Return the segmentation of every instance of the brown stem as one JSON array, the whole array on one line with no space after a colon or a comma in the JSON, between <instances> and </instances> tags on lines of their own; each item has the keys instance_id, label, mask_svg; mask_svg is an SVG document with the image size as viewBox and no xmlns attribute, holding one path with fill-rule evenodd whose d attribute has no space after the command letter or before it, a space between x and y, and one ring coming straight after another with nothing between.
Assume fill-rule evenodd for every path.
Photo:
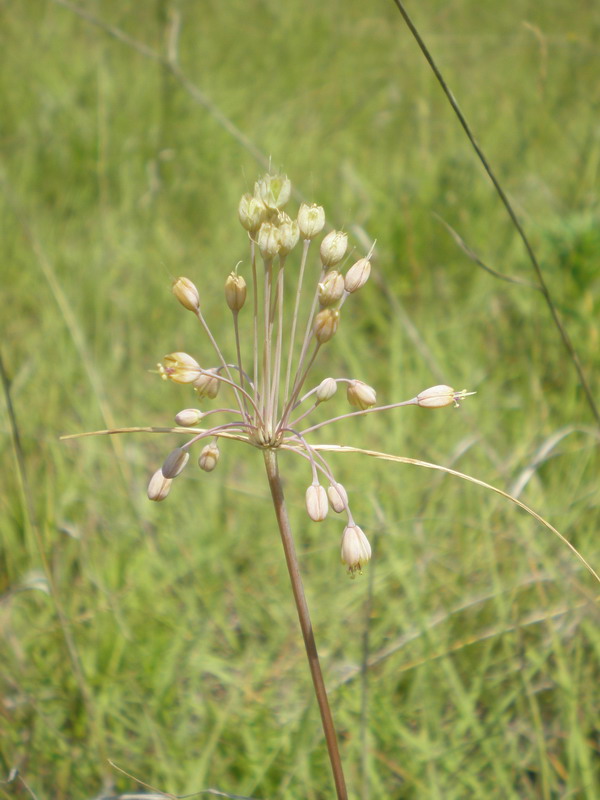
<instances>
[{"instance_id":1,"label":"brown stem","mask_svg":"<svg viewBox=\"0 0 600 800\"><path fill-rule=\"evenodd\" d=\"M277 455L276 450L264 450L264 460L291 583L316 696L318 703L336 789L338 800L344 800L348 798L333 720L321 670L309 612L304 591L288 515L278 468Z\"/></svg>"}]
</instances>

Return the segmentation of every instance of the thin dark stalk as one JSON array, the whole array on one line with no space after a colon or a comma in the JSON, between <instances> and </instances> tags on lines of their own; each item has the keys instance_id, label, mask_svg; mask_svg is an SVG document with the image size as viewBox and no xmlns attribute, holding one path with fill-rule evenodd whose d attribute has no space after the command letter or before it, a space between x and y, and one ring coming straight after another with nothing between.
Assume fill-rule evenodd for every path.
<instances>
[{"instance_id":1,"label":"thin dark stalk","mask_svg":"<svg viewBox=\"0 0 600 800\"><path fill-rule=\"evenodd\" d=\"M526 234L511 204L474 135L452 92L447 84L429 50L407 12L401 0L393 0L434 74L478 157L502 202L524 246L535 273L540 289L566 349L575 367L591 410L598 425L600 425L600 414L578 355L553 301L537 258Z\"/></svg>"},{"instance_id":2,"label":"thin dark stalk","mask_svg":"<svg viewBox=\"0 0 600 800\"><path fill-rule=\"evenodd\" d=\"M276 450L264 450L264 460L291 583L315 692L317 698L335 784L338 800L347 800L347 793L335 729L322 674L308 607L304 591L297 557L278 468L277 455Z\"/></svg>"}]
</instances>

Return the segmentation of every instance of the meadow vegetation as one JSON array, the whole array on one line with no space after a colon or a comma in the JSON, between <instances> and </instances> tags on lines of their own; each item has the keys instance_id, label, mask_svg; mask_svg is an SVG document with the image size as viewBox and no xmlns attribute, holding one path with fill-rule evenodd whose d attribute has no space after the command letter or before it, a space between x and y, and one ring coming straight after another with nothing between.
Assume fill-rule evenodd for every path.
<instances>
[{"instance_id":1,"label":"meadow vegetation","mask_svg":"<svg viewBox=\"0 0 600 800\"><path fill-rule=\"evenodd\" d=\"M479 392L458 410L408 408L327 429L327 441L387 451L450 466L512 492L554 524L595 567L600 567L599 430L539 291L493 278L465 255L438 218L451 225L482 260L506 276L536 282L520 241L429 69L391 3L179 0L80 2L109 25L164 55L171 16L180 13L179 65L215 108L200 104L175 73L52 0L27 0L0 8L2 327L0 347L21 442L16 447L5 397L0 405L0 780L15 767L38 799L67 800L135 790L139 785L107 762L168 793L185 794L208 788L264 800L332 797L330 775L260 454L223 445L218 469L209 475L189 467L166 503L148 503L146 482L178 439L143 435L60 442L60 435L118 425L168 425L185 405L181 388L159 380L155 364L169 351L209 352L201 331L170 295L171 279L184 274L197 283L210 325L224 347L234 348L222 284L239 259L247 259L247 237L237 221L237 201L265 169L214 112L216 108L309 199L325 206L330 224L346 229L357 258L377 239L374 273L319 362L316 376L350 374L376 387L380 401L406 399L436 382ZM339 477L352 495L353 513L372 541L374 557L362 576L350 581L339 561L339 523L311 524L303 505L309 468L283 457L282 472L351 796L363 800L555 799L600 797L598 585L568 550L535 520L483 489L414 467L332 455ZM414 5L414 17L529 233L554 300L599 398L600 288L599 124L600 8L583 0L493 4L428 0ZM0 797L32 797L19 778L0 787Z\"/></svg>"}]
</instances>

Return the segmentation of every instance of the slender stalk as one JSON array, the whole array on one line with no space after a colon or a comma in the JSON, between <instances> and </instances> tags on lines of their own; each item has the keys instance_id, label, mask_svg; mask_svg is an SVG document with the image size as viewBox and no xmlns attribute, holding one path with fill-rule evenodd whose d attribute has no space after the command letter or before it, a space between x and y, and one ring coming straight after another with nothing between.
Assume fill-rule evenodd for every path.
<instances>
[{"instance_id":1,"label":"slender stalk","mask_svg":"<svg viewBox=\"0 0 600 800\"><path fill-rule=\"evenodd\" d=\"M309 612L304 591L280 477L276 450L263 450L266 470L285 555L287 565L315 692L317 698L338 800L347 800L348 796L338 747L337 738L320 665Z\"/></svg>"}]
</instances>

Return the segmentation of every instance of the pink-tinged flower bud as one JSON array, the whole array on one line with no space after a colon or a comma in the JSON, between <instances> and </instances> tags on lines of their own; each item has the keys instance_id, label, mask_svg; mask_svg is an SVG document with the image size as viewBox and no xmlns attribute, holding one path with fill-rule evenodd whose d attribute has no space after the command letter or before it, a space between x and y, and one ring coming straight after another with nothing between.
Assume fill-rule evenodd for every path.
<instances>
[{"instance_id":1,"label":"pink-tinged flower bud","mask_svg":"<svg viewBox=\"0 0 600 800\"><path fill-rule=\"evenodd\" d=\"M317 236L322 230L325 223L325 213L323 207L315 204L309 205L302 203L298 213L298 223L300 235L306 240L311 240Z\"/></svg>"},{"instance_id":2,"label":"pink-tinged flower bud","mask_svg":"<svg viewBox=\"0 0 600 800\"><path fill-rule=\"evenodd\" d=\"M327 401L333 397L337 390L337 383L334 378L328 377L320 383L316 390L316 398L319 403Z\"/></svg>"},{"instance_id":3,"label":"pink-tinged flower bud","mask_svg":"<svg viewBox=\"0 0 600 800\"><path fill-rule=\"evenodd\" d=\"M324 308L315 317L313 326L313 330L315 337L320 344L328 342L336 333L339 323L339 311L331 308Z\"/></svg>"},{"instance_id":4,"label":"pink-tinged flower bud","mask_svg":"<svg viewBox=\"0 0 600 800\"><path fill-rule=\"evenodd\" d=\"M323 486L317 484L313 484L307 488L305 496L306 506L309 517L316 522L322 521L326 518L328 511L328 505L327 494Z\"/></svg>"},{"instance_id":5,"label":"pink-tinged flower bud","mask_svg":"<svg viewBox=\"0 0 600 800\"><path fill-rule=\"evenodd\" d=\"M202 373L200 366L196 360L185 352L175 352L165 356L162 363L158 365L159 370L161 377L165 380L169 379L176 383L183 384L193 383Z\"/></svg>"},{"instance_id":6,"label":"pink-tinged flower bud","mask_svg":"<svg viewBox=\"0 0 600 800\"><path fill-rule=\"evenodd\" d=\"M189 408L181 411L175 416L175 420L176 424L185 427L190 427L195 425L205 416L201 410L193 408Z\"/></svg>"},{"instance_id":7,"label":"pink-tinged flower bud","mask_svg":"<svg viewBox=\"0 0 600 800\"><path fill-rule=\"evenodd\" d=\"M257 243L262 256L264 260L271 260L279 253L281 246L280 234L277 226L269 222L265 222L261 226L258 232L257 239Z\"/></svg>"},{"instance_id":8,"label":"pink-tinged flower bud","mask_svg":"<svg viewBox=\"0 0 600 800\"><path fill-rule=\"evenodd\" d=\"M347 234L334 230L327 234L322 241L320 248L320 253L322 264L326 267L332 267L339 263L344 257L347 247Z\"/></svg>"},{"instance_id":9,"label":"pink-tinged flower bud","mask_svg":"<svg viewBox=\"0 0 600 800\"><path fill-rule=\"evenodd\" d=\"M206 445L201 452L198 462L201 469L207 472L213 471L217 465L220 457L220 451L218 446L214 441L213 443Z\"/></svg>"},{"instance_id":10,"label":"pink-tinged flower bud","mask_svg":"<svg viewBox=\"0 0 600 800\"><path fill-rule=\"evenodd\" d=\"M269 209L277 209L281 208L286 204L290 197L291 191L291 183L286 175L274 175L266 174L255 183L255 197L259 198Z\"/></svg>"},{"instance_id":11,"label":"pink-tinged flower bud","mask_svg":"<svg viewBox=\"0 0 600 800\"><path fill-rule=\"evenodd\" d=\"M218 378L216 369L211 369L203 372L194 382L194 388L199 398L205 398L214 399L218 394L220 386L220 382Z\"/></svg>"},{"instance_id":12,"label":"pink-tinged flower bud","mask_svg":"<svg viewBox=\"0 0 600 800\"><path fill-rule=\"evenodd\" d=\"M340 513L346 509L348 505L348 496L344 486L340 483L331 483L327 489L327 493L330 505L334 512Z\"/></svg>"},{"instance_id":13,"label":"pink-tinged flower bud","mask_svg":"<svg viewBox=\"0 0 600 800\"><path fill-rule=\"evenodd\" d=\"M172 479L164 477L161 469L158 469L152 476L148 485L147 494L149 499L156 502L159 502L165 499L168 495L170 491L172 483Z\"/></svg>"},{"instance_id":14,"label":"pink-tinged flower bud","mask_svg":"<svg viewBox=\"0 0 600 800\"><path fill-rule=\"evenodd\" d=\"M249 233L255 233L266 219L268 212L267 208L261 200L249 194L244 194L240 201L238 209L238 216L241 224Z\"/></svg>"},{"instance_id":15,"label":"pink-tinged flower bud","mask_svg":"<svg viewBox=\"0 0 600 800\"><path fill-rule=\"evenodd\" d=\"M172 283L172 292L179 302L187 309L194 312L198 311L200 303L198 290L191 280L185 277L179 277Z\"/></svg>"},{"instance_id":16,"label":"pink-tinged flower bud","mask_svg":"<svg viewBox=\"0 0 600 800\"><path fill-rule=\"evenodd\" d=\"M241 310L245 303L247 292L247 286L244 278L233 271L228 277L225 283L225 296L228 307L234 312Z\"/></svg>"},{"instance_id":17,"label":"pink-tinged flower bud","mask_svg":"<svg viewBox=\"0 0 600 800\"><path fill-rule=\"evenodd\" d=\"M348 383L347 392L347 397L349 404L362 410L375 406L377 401L376 391L371 387L359 380L353 380Z\"/></svg>"},{"instance_id":18,"label":"pink-tinged flower bud","mask_svg":"<svg viewBox=\"0 0 600 800\"><path fill-rule=\"evenodd\" d=\"M370 261L366 258L362 258L352 265L346 274L345 279L345 289L349 294L357 291L364 286L370 276L371 266Z\"/></svg>"},{"instance_id":19,"label":"pink-tinged flower bud","mask_svg":"<svg viewBox=\"0 0 600 800\"><path fill-rule=\"evenodd\" d=\"M341 546L341 560L348 568L348 572L353 575L356 572L362 572L362 567L371 559L371 548L368 540L361 528L354 524L348 526L344 529Z\"/></svg>"},{"instance_id":20,"label":"pink-tinged flower bud","mask_svg":"<svg viewBox=\"0 0 600 800\"><path fill-rule=\"evenodd\" d=\"M297 244L299 239L299 230L297 222L292 220L286 215L282 215L284 219L279 221L278 225L279 229L280 245L280 255L284 256L289 254Z\"/></svg>"},{"instance_id":21,"label":"pink-tinged flower bud","mask_svg":"<svg viewBox=\"0 0 600 800\"><path fill-rule=\"evenodd\" d=\"M344 295L345 285L343 274L335 270L331 270L325 276L323 280L318 286L318 299L321 307L331 307L338 303Z\"/></svg>"},{"instance_id":22,"label":"pink-tinged flower bud","mask_svg":"<svg viewBox=\"0 0 600 800\"><path fill-rule=\"evenodd\" d=\"M455 398L457 393L455 393L454 389L446 385L436 385L425 390L417 395L417 401L419 406L425 408L438 408L448 406L453 404L458 405Z\"/></svg>"},{"instance_id":23,"label":"pink-tinged flower bud","mask_svg":"<svg viewBox=\"0 0 600 800\"><path fill-rule=\"evenodd\" d=\"M162 473L165 478L173 479L179 475L185 467L189 459L189 452L181 448L175 448L167 457L161 468Z\"/></svg>"}]
</instances>

